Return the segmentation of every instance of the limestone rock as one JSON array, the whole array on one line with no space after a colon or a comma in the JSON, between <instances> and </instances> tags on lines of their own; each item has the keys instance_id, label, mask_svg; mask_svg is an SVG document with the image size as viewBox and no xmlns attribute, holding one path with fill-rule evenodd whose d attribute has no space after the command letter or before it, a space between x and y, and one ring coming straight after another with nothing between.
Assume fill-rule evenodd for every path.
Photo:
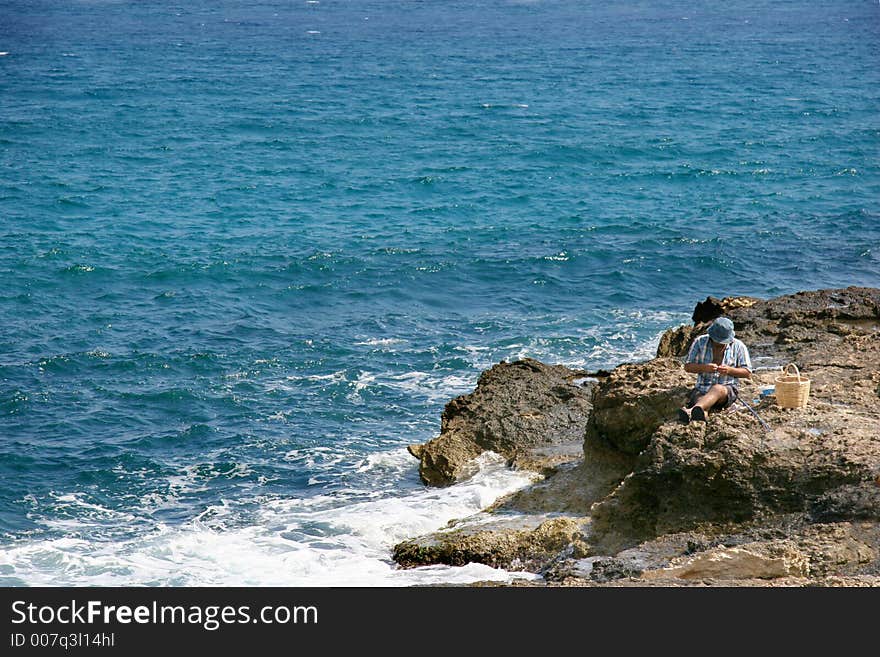
<instances>
[{"instance_id":1,"label":"limestone rock","mask_svg":"<svg viewBox=\"0 0 880 657\"><path fill-rule=\"evenodd\" d=\"M602 499L617 487L621 481L633 468L635 457L613 448L601 439L593 438L586 441L583 445L582 459L578 462L569 462L544 471L544 479L496 503L495 508L502 512L513 512L529 514L538 514L555 512L580 516L589 514L593 504Z\"/></svg>"},{"instance_id":2,"label":"limestone rock","mask_svg":"<svg viewBox=\"0 0 880 657\"><path fill-rule=\"evenodd\" d=\"M508 462L541 471L544 479L499 501L488 510L489 522L462 524L398 545L394 556L402 565L479 562L543 573L550 585L607 586L879 586L880 578L880 288L852 288L806 292L765 300L746 298L708 299L694 310L695 325L667 332L655 359L596 374L594 387L579 385L587 374L527 360L497 365L483 375L475 391L448 404L439 438L409 450L420 460L423 480L442 484L466 477L474 457L487 449L504 454ZM694 339L718 313L730 316L756 367L752 379L741 381L741 396L770 427L767 432L743 405L709 415L708 422L678 423L676 413L695 380L683 371L681 357ZM773 383L782 366L793 361L812 384L806 408L782 409L771 397L758 400L758 386ZM581 440L583 457L577 462L572 445Z\"/></svg>"},{"instance_id":3,"label":"limestone rock","mask_svg":"<svg viewBox=\"0 0 880 657\"><path fill-rule=\"evenodd\" d=\"M558 557L561 552L581 556L587 551L582 538L583 527L585 520L581 518L558 517L544 520L536 527L521 527L529 521L505 526L504 518L485 526L462 527L438 532L400 543L394 547L393 558L401 567L411 567L439 563L456 566L474 562L511 570L526 570L539 571Z\"/></svg>"},{"instance_id":4,"label":"limestone rock","mask_svg":"<svg viewBox=\"0 0 880 657\"><path fill-rule=\"evenodd\" d=\"M704 332L708 328L708 324L700 324L694 326L684 325L665 331L662 335L659 342L656 353L656 357L672 357L685 358L694 339Z\"/></svg>"},{"instance_id":5,"label":"limestone rock","mask_svg":"<svg viewBox=\"0 0 880 657\"><path fill-rule=\"evenodd\" d=\"M773 514L810 511L817 520L876 519L877 491L872 484L880 473L880 429L877 384L880 379L880 289L849 288L796 294L728 309L738 334L749 346L754 364L760 365L752 382L742 382L742 397L752 405L757 383L773 383L778 372L769 368L796 361L802 373L811 379L811 394L806 409L782 409L770 398L754 406L773 431L764 434L756 420L740 405L731 409L737 412L710 415L709 422L687 425L665 422L649 438L633 469L617 489L593 508L594 550L614 552L663 533L688 530L700 523L741 522ZM601 385L593 399L597 413L604 405ZM619 434L608 440L623 450Z\"/></svg>"},{"instance_id":6,"label":"limestone rock","mask_svg":"<svg viewBox=\"0 0 880 657\"><path fill-rule=\"evenodd\" d=\"M767 579L794 577L821 578L838 575L875 559L876 551L855 537L849 522L824 525L808 525L788 530L786 537L743 541L744 536L729 536L724 539L725 544L710 547L695 554L686 554L674 557L665 566L636 572L635 576L648 580L673 578L730 580Z\"/></svg>"},{"instance_id":7,"label":"limestone rock","mask_svg":"<svg viewBox=\"0 0 880 657\"><path fill-rule=\"evenodd\" d=\"M810 575L815 576L830 576L876 560L879 552L868 545L858 536L858 532L851 523L812 524L794 536L800 550L809 557L810 565Z\"/></svg>"},{"instance_id":8,"label":"limestone rock","mask_svg":"<svg viewBox=\"0 0 880 657\"><path fill-rule=\"evenodd\" d=\"M570 369L560 365L550 366L531 358L510 363L502 362L481 374L474 392L450 400L442 414L440 435L426 444L411 446L408 451L420 460L420 478L428 485L447 485L466 478L472 473L472 460L486 450L501 454L511 461L520 456L522 465L530 463L523 453L533 450L581 440L590 410L592 385L586 372Z\"/></svg>"},{"instance_id":9,"label":"limestone rock","mask_svg":"<svg viewBox=\"0 0 880 657\"><path fill-rule=\"evenodd\" d=\"M809 575L809 559L789 541L779 541L771 544L757 543L734 547L725 547L715 548L681 560L676 560L668 568L642 573L644 579L652 579L664 577L674 577L682 579L768 579L793 576L802 577Z\"/></svg>"},{"instance_id":10,"label":"limestone rock","mask_svg":"<svg viewBox=\"0 0 880 657\"><path fill-rule=\"evenodd\" d=\"M684 372L681 362L671 358L656 358L648 362L622 365L616 368L596 386L593 397L593 409L587 425L587 437L600 437L624 453L637 454L646 447L652 434L661 424L675 418L677 408L683 405L693 384L693 376Z\"/></svg>"},{"instance_id":11,"label":"limestone rock","mask_svg":"<svg viewBox=\"0 0 880 657\"><path fill-rule=\"evenodd\" d=\"M816 401L810 409L787 410L768 405L760 411L773 430L766 435L751 416L744 412L714 414L707 423L664 424L652 435L649 446L640 454L633 470L614 491L592 508L594 543L599 550L617 551L661 534L688 530L702 523L744 522L769 514L807 511L823 495L838 488L872 481L874 470L880 466L880 440L875 416L852 409L842 414L839 408ZM812 431L818 425L823 431Z\"/></svg>"}]
</instances>

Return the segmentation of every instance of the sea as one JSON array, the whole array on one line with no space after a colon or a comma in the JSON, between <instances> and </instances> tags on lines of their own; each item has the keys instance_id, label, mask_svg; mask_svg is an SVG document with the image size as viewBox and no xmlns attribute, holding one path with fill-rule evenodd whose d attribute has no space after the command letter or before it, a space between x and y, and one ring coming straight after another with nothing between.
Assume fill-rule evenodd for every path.
<instances>
[{"instance_id":1,"label":"sea","mask_svg":"<svg viewBox=\"0 0 880 657\"><path fill-rule=\"evenodd\" d=\"M0 586L423 586L538 577L477 564L398 569L390 556L394 544L468 517L535 479L488 452L474 478L445 488L426 488L406 447L436 437L445 403L473 389L481 372L499 361L529 358L591 370L650 358L664 329L688 322L695 303L709 295L775 296L806 289L880 284L880 9L877 0L656 0L0 0Z\"/></svg>"}]
</instances>

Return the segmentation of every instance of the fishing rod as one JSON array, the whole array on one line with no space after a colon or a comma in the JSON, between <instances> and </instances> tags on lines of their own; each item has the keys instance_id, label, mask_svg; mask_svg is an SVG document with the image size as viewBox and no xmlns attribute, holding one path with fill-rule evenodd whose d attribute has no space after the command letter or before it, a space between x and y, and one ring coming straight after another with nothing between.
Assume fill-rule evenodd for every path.
<instances>
[{"instance_id":1,"label":"fishing rod","mask_svg":"<svg viewBox=\"0 0 880 657\"><path fill-rule=\"evenodd\" d=\"M758 420L761 424L765 432L771 432L772 430L770 426L766 423L750 405L741 398L737 398Z\"/></svg>"}]
</instances>

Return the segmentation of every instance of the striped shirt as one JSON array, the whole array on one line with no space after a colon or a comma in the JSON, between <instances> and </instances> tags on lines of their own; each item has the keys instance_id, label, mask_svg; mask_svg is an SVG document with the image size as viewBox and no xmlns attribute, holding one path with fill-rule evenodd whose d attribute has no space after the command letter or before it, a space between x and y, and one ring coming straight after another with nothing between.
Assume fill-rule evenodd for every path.
<instances>
[{"instance_id":1,"label":"striped shirt","mask_svg":"<svg viewBox=\"0 0 880 657\"><path fill-rule=\"evenodd\" d=\"M752 367L747 347L739 339L735 339L726 346L721 364L732 367L748 369L751 373ZM707 333L695 339L689 351L686 362L698 364L708 364L713 362L713 351L711 341ZM715 373L699 373L695 387L701 394L706 392L714 384L738 386L738 379L732 376Z\"/></svg>"}]
</instances>

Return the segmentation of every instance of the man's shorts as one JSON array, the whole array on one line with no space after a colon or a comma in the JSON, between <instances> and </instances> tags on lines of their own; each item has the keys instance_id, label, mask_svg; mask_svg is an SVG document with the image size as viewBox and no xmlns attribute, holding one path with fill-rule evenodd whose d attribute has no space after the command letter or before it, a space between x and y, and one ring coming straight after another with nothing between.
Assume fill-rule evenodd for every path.
<instances>
[{"instance_id":1,"label":"man's shorts","mask_svg":"<svg viewBox=\"0 0 880 657\"><path fill-rule=\"evenodd\" d=\"M712 408L712 410L722 410L731 406L735 403L738 397L738 390L737 386L730 384L723 384L727 390L727 399L724 401L716 403ZM688 406L690 407L694 406L700 397L706 393L700 393L695 387L691 392L688 399Z\"/></svg>"}]
</instances>

